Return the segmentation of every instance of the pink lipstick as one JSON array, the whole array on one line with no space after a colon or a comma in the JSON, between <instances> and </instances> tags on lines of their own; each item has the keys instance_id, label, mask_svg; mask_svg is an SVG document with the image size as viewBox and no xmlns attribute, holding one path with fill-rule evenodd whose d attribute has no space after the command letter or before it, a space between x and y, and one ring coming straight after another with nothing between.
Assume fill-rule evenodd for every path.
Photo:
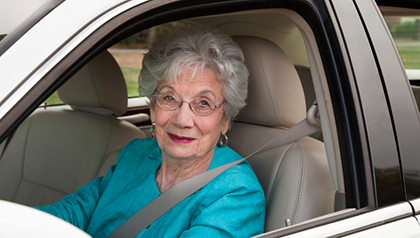
<instances>
[{"instance_id":1,"label":"pink lipstick","mask_svg":"<svg viewBox=\"0 0 420 238\"><path fill-rule=\"evenodd\" d=\"M175 142L183 144L186 144L191 142L195 140L195 138L179 136L175 134L169 133L168 131L167 135L168 133L169 138Z\"/></svg>"}]
</instances>

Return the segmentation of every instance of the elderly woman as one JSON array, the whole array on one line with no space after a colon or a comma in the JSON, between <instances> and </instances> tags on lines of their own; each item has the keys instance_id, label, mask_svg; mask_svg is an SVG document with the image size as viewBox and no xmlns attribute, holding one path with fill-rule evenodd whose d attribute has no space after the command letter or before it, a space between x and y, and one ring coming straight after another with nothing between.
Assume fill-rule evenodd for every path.
<instances>
[{"instance_id":1,"label":"elderly woman","mask_svg":"<svg viewBox=\"0 0 420 238\"><path fill-rule=\"evenodd\" d=\"M128 219L164 192L176 184L203 172L242 158L226 145L228 141L226 135L231 121L246 103L248 72L244 63L243 53L231 38L218 31L194 27L175 31L153 45L143 61L143 67L139 78L140 96L149 96L152 124L151 139L138 139L129 143L120 154L117 164L113 166L105 177L95 179L73 194L67 196L55 204L38 208L57 216L79 227L94 237L106 237ZM255 175L247 162L243 162L225 171L198 191L175 206L140 233L137 237L249 237L263 232L265 211L265 200L263 192Z\"/></svg>"}]
</instances>

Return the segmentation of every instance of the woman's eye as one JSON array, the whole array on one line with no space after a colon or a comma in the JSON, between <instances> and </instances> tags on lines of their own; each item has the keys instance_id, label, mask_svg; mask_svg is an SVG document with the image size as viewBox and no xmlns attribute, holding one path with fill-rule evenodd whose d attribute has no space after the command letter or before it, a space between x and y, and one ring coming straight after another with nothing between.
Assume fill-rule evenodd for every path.
<instances>
[{"instance_id":1,"label":"woman's eye","mask_svg":"<svg viewBox=\"0 0 420 238\"><path fill-rule=\"evenodd\" d=\"M209 102L206 100L199 100L198 103L199 106L204 107L210 107L211 106Z\"/></svg>"},{"instance_id":2,"label":"woman's eye","mask_svg":"<svg viewBox=\"0 0 420 238\"><path fill-rule=\"evenodd\" d=\"M163 99L167 101L175 101L175 98L171 95L166 95Z\"/></svg>"}]
</instances>

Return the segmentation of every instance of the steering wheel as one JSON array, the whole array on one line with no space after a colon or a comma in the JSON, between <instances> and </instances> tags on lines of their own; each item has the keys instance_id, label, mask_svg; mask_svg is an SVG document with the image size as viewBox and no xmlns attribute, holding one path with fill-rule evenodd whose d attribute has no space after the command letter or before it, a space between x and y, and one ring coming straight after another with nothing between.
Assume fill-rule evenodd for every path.
<instances>
[{"instance_id":1,"label":"steering wheel","mask_svg":"<svg viewBox=\"0 0 420 238\"><path fill-rule=\"evenodd\" d=\"M0 199L0 237L10 238L19 237L38 237L51 238L62 237L75 238L73 237L87 238L91 236L69 223L61 219L49 214L30 207L6 201Z\"/></svg>"}]
</instances>

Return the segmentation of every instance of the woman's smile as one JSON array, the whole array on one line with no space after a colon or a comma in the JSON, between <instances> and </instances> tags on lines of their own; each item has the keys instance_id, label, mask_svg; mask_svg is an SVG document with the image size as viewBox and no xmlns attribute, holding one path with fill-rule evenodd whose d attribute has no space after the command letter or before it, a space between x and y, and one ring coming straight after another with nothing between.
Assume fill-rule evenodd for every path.
<instances>
[{"instance_id":1,"label":"woman's smile","mask_svg":"<svg viewBox=\"0 0 420 238\"><path fill-rule=\"evenodd\" d=\"M177 143L186 144L190 143L196 140L195 138L189 137L181 136L171 133L167 132L167 134L171 140Z\"/></svg>"}]
</instances>

